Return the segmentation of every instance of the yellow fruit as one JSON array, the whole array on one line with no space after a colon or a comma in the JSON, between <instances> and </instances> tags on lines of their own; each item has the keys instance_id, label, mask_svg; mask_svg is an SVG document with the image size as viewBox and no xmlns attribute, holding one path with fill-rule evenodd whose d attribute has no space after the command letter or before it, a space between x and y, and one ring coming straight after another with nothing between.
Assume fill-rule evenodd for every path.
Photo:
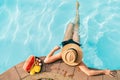
<instances>
[{"instance_id":1,"label":"yellow fruit","mask_svg":"<svg viewBox=\"0 0 120 80\"><path fill-rule=\"evenodd\" d=\"M36 72L40 72L41 68L40 66L34 66L34 71Z\"/></svg>"},{"instance_id":2,"label":"yellow fruit","mask_svg":"<svg viewBox=\"0 0 120 80\"><path fill-rule=\"evenodd\" d=\"M34 66L30 71L30 75L34 75L35 73Z\"/></svg>"}]
</instances>

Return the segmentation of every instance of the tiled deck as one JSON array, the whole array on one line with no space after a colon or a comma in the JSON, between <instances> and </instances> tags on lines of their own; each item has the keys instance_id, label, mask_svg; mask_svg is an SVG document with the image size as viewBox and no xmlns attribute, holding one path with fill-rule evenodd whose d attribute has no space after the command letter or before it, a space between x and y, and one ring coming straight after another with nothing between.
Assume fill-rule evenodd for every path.
<instances>
[{"instance_id":1,"label":"tiled deck","mask_svg":"<svg viewBox=\"0 0 120 80\"><path fill-rule=\"evenodd\" d=\"M25 72L22 67L23 67L24 62L21 63L13 67L7 71L0 75L0 80L120 80L120 71L117 71L117 73L116 77L112 77L114 78L104 75L102 75L89 77L81 71L77 68L79 67L71 67L67 65L61 60L55 62L54 63L48 64L43 64L42 69L42 71L38 74L32 75L34 76L29 75L29 73ZM45 57L39 57L43 60L44 60Z\"/></svg>"}]
</instances>

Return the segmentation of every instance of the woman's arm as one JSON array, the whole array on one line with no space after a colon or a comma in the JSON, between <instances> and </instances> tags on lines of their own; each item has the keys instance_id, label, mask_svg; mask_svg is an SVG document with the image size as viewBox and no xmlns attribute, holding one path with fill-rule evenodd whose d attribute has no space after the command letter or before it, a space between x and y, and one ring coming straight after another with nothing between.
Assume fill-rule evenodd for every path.
<instances>
[{"instance_id":1,"label":"woman's arm","mask_svg":"<svg viewBox=\"0 0 120 80\"><path fill-rule=\"evenodd\" d=\"M59 59L61 59L61 53L59 53L55 55L52 54L56 53L54 52L60 49L60 47L59 46L55 46L51 51L46 57L44 61L44 63L50 63L55 61Z\"/></svg>"},{"instance_id":2,"label":"woman's arm","mask_svg":"<svg viewBox=\"0 0 120 80\"><path fill-rule=\"evenodd\" d=\"M116 71L104 70L97 70L89 69L82 61L81 64L79 66L80 69L89 76L98 75L102 74L109 75L109 76L114 77L116 75Z\"/></svg>"}]
</instances>

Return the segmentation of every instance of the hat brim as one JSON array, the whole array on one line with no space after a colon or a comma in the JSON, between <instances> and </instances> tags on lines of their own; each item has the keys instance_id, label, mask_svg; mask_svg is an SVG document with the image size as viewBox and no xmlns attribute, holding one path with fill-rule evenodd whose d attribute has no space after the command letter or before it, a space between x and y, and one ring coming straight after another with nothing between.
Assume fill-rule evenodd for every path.
<instances>
[{"instance_id":1,"label":"hat brim","mask_svg":"<svg viewBox=\"0 0 120 80\"><path fill-rule=\"evenodd\" d=\"M68 44L63 47L61 53L62 51L62 58L65 63L71 66L74 66L80 64L82 60L82 55L83 57L82 53L82 49L80 48L81 47L73 43L70 44ZM65 59L65 55L66 55L65 51L69 49L72 48L76 49L77 53L78 53L77 60L75 62L71 63L67 62Z\"/></svg>"}]
</instances>

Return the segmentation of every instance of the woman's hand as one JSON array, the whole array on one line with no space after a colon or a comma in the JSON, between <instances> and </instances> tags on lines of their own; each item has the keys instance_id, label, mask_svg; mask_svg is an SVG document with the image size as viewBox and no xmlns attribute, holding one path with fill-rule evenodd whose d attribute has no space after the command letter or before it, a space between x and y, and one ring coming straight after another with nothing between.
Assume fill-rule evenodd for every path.
<instances>
[{"instance_id":1,"label":"woman's hand","mask_svg":"<svg viewBox=\"0 0 120 80\"><path fill-rule=\"evenodd\" d=\"M59 50L60 48L60 46L56 46L52 49L55 51Z\"/></svg>"},{"instance_id":2,"label":"woman's hand","mask_svg":"<svg viewBox=\"0 0 120 80\"><path fill-rule=\"evenodd\" d=\"M105 74L111 76L111 77L115 77L117 73L117 71L105 70Z\"/></svg>"}]
</instances>

